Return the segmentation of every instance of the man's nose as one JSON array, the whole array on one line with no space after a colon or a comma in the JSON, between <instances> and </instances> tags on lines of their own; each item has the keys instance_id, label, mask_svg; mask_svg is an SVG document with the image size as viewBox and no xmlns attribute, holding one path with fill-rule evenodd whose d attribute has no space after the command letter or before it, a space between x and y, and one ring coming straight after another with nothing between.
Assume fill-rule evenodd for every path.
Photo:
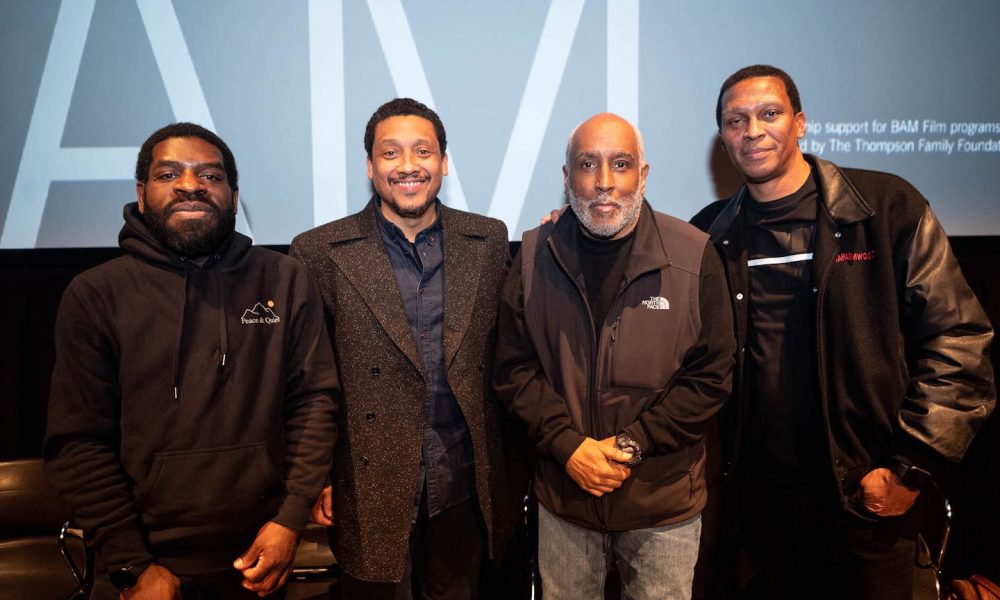
<instances>
[{"instance_id":1,"label":"man's nose","mask_svg":"<svg viewBox=\"0 0 1000 600\"><path fill-rule=\"evenodd\" d=\"M186 191L191 191L204 188L205 183L193 170L183 170L178 176L174 183L175 188Z\"/></svg>"},{"instance_id":2,"label":"man's nose","mask_svg":"<svg viewBox=\"0 0 1000 600\"><path fill-rule=\"evenodd\" d=\"M763 128L761 122L757 119L752 117L748 119L744 136L749 139L753 139L763 135Z\"/></svg>"},{"instance_id":3,"label":"man's nose","mask_svg":"<svg viewBox=\"0 0 1000 600\"><path fill-rule=\"evenodd\" d=\"M418 170L415 154L409 150L405 150L401 154L400 160L397 171L407 174L412 173Z\"/></svg>"},{"instance_id":4,"label":"man's nose","mask_svg":"<svg viewBox=\"0 0 1000 600\"><path fill-rule=\"evenodd\" d=\"M608 164L603 164L599 166L597 176L595 183L595 189L599 192L604 193L609 192L615 188L613 172Z\"/></svg>"}]
</instances>

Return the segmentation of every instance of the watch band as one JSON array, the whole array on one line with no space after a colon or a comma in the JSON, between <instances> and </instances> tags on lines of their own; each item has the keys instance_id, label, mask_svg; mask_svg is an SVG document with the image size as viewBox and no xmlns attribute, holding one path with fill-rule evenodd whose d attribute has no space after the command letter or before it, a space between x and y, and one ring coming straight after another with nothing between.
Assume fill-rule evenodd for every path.
<instances>
[{"instance_id":1,"label":"watch band","mask_svg":"<svg viewBox=\"0 0 1000 600\"><path fill-rule=\"evenodd\" d=\"M890 470L899 477L903 484L910 488L919 489L923 489L932 479L931 473L916 466L911 463L898 460L893 460Z\"/></svg>"},{"instance_id":2,"label":"watch band","mask_svg":"<svg viewBox=\"0 0 1000 600\"><path fill-rule=\"evenodd\" d=\"M623 464L631 468L639 465L642 461L642 454L641 449L638 444L627 433L623 432L617 435L615 439L615 444L617 449L633 456L630 460Z\"/></svg>"}]
</instances>

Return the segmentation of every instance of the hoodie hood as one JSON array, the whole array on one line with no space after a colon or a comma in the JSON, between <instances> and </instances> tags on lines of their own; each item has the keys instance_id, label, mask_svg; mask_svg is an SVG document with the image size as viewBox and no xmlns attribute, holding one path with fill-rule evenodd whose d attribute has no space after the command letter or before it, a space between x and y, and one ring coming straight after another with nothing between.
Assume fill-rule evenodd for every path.
<instances>
[{"instance_id":1,"label":"hoodie hood","mask_svg":"<svg viewBox=\"0 0 1000 600\"><path fill-rule=\"evenodd\" d=\"M125 205L123 211L124 224L119 234L119 246L124 252L147 261L183 270L191 268L190 260L169 249L153 235L144 222L143 215L139 211L137 201ZM245 256L253 242L247 237L234 231L223 240L205 265L205 269L217 263L222 269L230 268L238 264Z\"/></svg>"},{"instance_id":2,"label":"hoodie hood","mask_svg":"<svg viewBox=\"0 0 1000 600\"><path fill-rule=\"evenodd\" d=\"M125 223L119 235L119 246L128 254L146 261L167 266L184 274L184 301L180 304L179 326L176 332L172 365L173 397L179 399L181 355L186 328L187 305L201 296L198 292L192 293L191 285L192 271L199 270L214 274L216 292L218 297L219 323L219 353L221 357L219 368L225 368L229 349L228 312L227 308L225 272L239 265L246 257L252 245L249 238L235 231L229 234L201 266L169 249L158 240L147 227L135 201L124 206L123 213Z\"/></svg>"}]
</instances>

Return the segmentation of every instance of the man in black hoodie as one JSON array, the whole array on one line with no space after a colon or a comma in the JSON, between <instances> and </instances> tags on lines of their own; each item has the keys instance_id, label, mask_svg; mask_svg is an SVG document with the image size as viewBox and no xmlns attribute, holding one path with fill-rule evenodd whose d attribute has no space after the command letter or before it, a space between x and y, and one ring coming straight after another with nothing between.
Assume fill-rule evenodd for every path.
<instances>
[{"instance_id":1,"label":"man in black hoodie","mask_svg":"<svg viewBox=\"0 0 1000 600\"><path fill-rule=\"evenodd\" d=\"M75 277L62 298L56 326L56 354L44 451L48 476L70 505L98 559L94 598L173 598L206 594L227 597L265 595L281 588L290 570L298 536L328 471L336 428L332 393L338 382L318 296L299 262L259 247L233 229L238 199L237 169L232 153L220 137L199 126L183 122L159 129L141 146L136 167L137 203L126 204L119 242L126 255Z\"/></svg>"}]
</instances>

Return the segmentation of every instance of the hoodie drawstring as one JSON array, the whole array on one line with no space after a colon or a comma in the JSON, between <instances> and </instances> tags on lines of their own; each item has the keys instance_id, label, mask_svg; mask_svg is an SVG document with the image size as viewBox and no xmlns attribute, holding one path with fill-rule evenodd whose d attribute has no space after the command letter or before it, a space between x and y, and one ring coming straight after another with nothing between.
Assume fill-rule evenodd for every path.
<instances>
[{"instance_id":1,"label":"hoodie drawstring","mask_svg":"<svg viewBox=\"0 0 1000 600\"><path fill-rule=\"evenodd\" d=\"M179 399L179 380L180 358L182 347L183 337L185 329L184 325L186 317L186 308L188 296L188 290L190 282L190 266L185 263L184 282L184 291L178 330L175 346L172 369L173 373L173 393L175 401Z\"/></svg>"},{"instance_id":2,"label":"hoodie drawstring","mask_svg":"<svg viewBox=\"0 0 1000 600\"><path fill-rule=\"evenodd\" d=\"M222 271L221 265L217 262L216 269L218 283L220 310L220 344L221 360L220 367L225 367L228 349L228 325L227 327L228 314L226 301L224 277ZM220 256L216 256L216 261L220 260Z\"/></svg>"}]
</instances>

